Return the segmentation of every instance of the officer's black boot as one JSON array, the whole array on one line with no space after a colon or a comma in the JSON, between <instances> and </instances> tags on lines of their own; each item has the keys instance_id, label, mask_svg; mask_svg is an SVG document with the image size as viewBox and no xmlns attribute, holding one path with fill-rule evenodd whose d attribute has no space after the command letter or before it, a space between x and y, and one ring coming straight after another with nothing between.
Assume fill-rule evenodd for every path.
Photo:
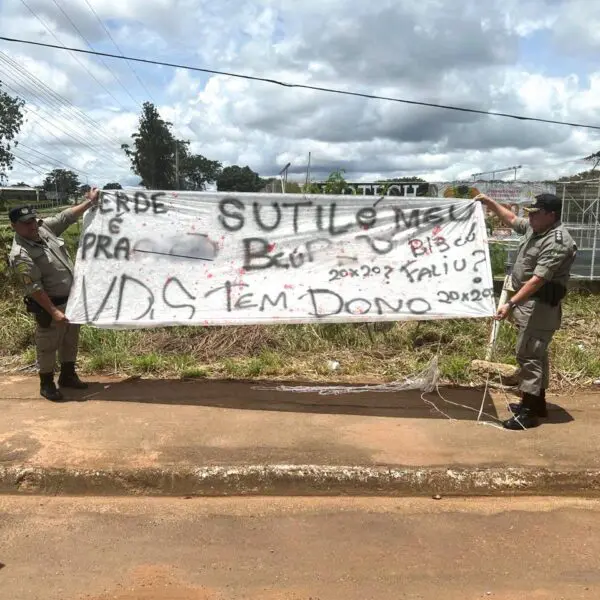
<instances>
[{"instance_id":1,"label":"officer's black boot","mask_svg":"<svg viewBox=\"0 0 600 600\"><path fill-rule=\"evenodd\" d=\"M519 413L503 423L504 428L517 431L535 427L539 424L537 412L538 403L539 403L538 397L524 392L523 397L523 401L520 407Z\"/></svg>"},{"instance_id":2,"label":"officer's black boot","mask_svg":"<svg viewBox=\"0 0 600 600\"><path fill-rule=\"evenodd\" d=\"M40 373L40 394L47 399L54 402L59 402L63 400L63 396L56 386L54 380L54 372L48 373Z\"/></svg>"},{"instance_id":3,"label":"officer's black boot","mask_svg":"<svg viewBox=\"0 0 600 600\"><path fill-rule=\"evenodd\" d=\"M539 397L538 395L538 399L537 412L538 416L544 418L548 416L547 406L546 401L545 389L542 389Z\"/></svg>"},{"instance_id":4,"label":"officer's black boot","mask_svg":"<svg viewBox=\"0 0 600 600\"><path fill-rule=\"evenodd\" d=\"M548 415L544 389L542 389L540 395L535 397L536 400L533 406L534 411L538 417L542 418L546 418ZM523 407L523 403L509 403L509 407L513 415L518 415Z\"/></svg>"},{"instance_id":5,"label":"officer's black boot","mask_svg":"<svg viewBox=\"0 0 600 600\"><path fill-rule=\"evenodd\" d=\"M58 382L59 387L79 389L87 389L88 385L80 380L75 371L75 362L61 363L61 371Z\"/></svg>"},{"instance_id":6,"label":"officer's black boot","mask_svg":"<svg viewBox=\"0 0 600 600\"><path fill-rule=\"evenodd\" d=\"M520 413L522 406L523 406L521 401L521 403L509 403L509 408L513 415L517 415Z\"/></svg>"}]
</instances>

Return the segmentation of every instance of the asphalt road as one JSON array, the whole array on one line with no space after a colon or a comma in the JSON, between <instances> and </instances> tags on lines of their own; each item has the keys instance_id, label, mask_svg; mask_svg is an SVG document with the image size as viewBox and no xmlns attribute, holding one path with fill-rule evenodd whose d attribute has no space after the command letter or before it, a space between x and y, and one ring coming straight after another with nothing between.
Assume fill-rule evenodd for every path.
<instances>
[{"instance_id":1,"label":"asphalt road","mask_svg":"<svg viewBox=\"0 0 600 600\"><path fill-rule=\"evenodd\" d=\"M7 600L316 600L417 599L472 600L482 598L497 600L572 600L600 598L600 501L569 499L532 499L522 498L462 500L259 498L247 499L120 499L17 497L4 496L0 498L0 596Z\"/></svg>"}]
</instances>

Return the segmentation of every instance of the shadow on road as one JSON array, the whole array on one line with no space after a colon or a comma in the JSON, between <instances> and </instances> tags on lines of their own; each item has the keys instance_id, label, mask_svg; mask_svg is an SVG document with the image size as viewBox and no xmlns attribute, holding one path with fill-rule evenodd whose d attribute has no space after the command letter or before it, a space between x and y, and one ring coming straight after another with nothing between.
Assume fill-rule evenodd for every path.
<instances>
[{"instance_id":1,"label":"shadow on road","mask_svg":"<svg viewBox=\"0 0 600 600\"><path fill-rule=\"evenodd\" d=\"M570 413L560 406L549 402L547 404L548 414L548 418L544 420L544 423L549 424L561 424L568 423L574 421L573 417Z\"/></svg>"},{"instance_id":2,"label":"shadow on road","mask_svg":"<svg viewBox=\"0 0 600 600\"><path fill-rule=\"evenodd\" d=\"M82 400L132 402L173 405L191 405L229 409L371 416L376 417L445 419L449 417L458 420L476 420L480 410L484 393L483 389L467 389L445 388L440 389L441 396L435 392L422 395L420 391L405 391L345 393L330 395L321 395L315 392L300 392L279 390L277 386L312 386L306 382L207 380L156 380L130 379L122 382L107 384L91 383L89 389L82 393L70 392L69 397L76 401ZM483 405L484 419L499 418L496 409L488 392Z\"/></svg>"}]
</instances>

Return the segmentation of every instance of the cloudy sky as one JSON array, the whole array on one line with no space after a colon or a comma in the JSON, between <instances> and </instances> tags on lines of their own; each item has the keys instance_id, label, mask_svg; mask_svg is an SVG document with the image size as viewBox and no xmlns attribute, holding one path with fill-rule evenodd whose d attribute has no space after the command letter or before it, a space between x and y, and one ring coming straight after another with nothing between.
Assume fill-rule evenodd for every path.
<instances>
[{"instance_id":1,"label":"cloudy sky","mask_svg":"<svg viewBox=\"0 0 600 600\"><path fill-rule=\"evenodd\" d=\"M346 90L596 125L600 123L600 53L600 0L583 0L263 0L0 0L0 35L120 54L114 43L126 55ZM20 134L19 159L9 181L41 182L42 173L57 166L78 169L82 181L102 185L109 181L138 184L120 147L135 129L143 101L154 101L163 117L172 122L175 134L191 141L194 151L227 164L248 165L263 176L274 175L290 161L290 178L301 179L311 151L314 179L324 178L331 169L345 168L348 180L365 181L398 176L420 176L434 182L469 178L472 173L523 164L518 177L531 180L575 173L588 166L579 159L600 149L600 132L280 87L265 83L97 57L0 41L0 79L6 92L22 96L27 101L27 121Z\"/></svg>"}]
</instances>

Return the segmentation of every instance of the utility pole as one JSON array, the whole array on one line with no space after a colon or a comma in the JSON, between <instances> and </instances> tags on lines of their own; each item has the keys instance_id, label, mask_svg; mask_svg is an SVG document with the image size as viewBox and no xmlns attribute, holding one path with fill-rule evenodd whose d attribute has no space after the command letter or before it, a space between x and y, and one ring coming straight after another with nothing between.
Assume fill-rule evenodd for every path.
<instances>
[{"instance_id":1,"label":"utility pole","mask_svg":"<svg viewBox=\"0 0 600 600\"><path fill-rule=\"evenodd\" d=\"M282 192L284 195L285 193L285 188L287 181L287 174L288 170L292 163L288 162L284 168L280 171L279 175L281 180Z\"/></svg>"},{"instance_id":2,"label":"utility pole","mask_svg":"<svg viewBox=\"0 0 600 600\"><path fill-rule=\"evenodd\" d=\"M176 139L175 142L175 180L176 178L175 187L178 191L179 189L179 162L178 143Z\"/></svg>"},{"instance_id":3,"label":"utility pole","mask_svg":"<svg viewBox=\"0 0 600 600\"><path fill-rule=\"evenodd\" d=\"M305 187L305 192L308 188L308 187L310 179L311 156L311 152L309 152L308 157L308 161L306 178Z\"/></svg>"}]
</instances>

